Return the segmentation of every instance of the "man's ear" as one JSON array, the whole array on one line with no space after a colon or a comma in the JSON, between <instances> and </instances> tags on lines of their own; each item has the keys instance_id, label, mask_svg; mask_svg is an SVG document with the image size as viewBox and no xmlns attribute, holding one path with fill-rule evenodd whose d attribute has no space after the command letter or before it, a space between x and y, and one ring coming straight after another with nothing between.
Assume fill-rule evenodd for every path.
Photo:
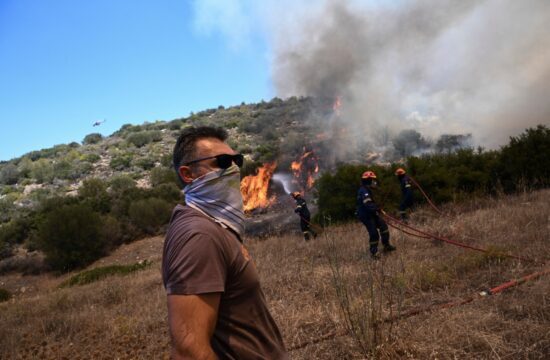
<instances>
[{"instance_id":1,"label":"man's ear","mask_svg":"<svg viewBox=\"0 0 550 360\"><path fill-rule=\"evenodd\" d=\"M183 182L187 184L192 182L194 180L193 177L191 169L189 166L180 166L178 170L178 175L179 173L180 178Z\"/></svg>"}]
</instances>

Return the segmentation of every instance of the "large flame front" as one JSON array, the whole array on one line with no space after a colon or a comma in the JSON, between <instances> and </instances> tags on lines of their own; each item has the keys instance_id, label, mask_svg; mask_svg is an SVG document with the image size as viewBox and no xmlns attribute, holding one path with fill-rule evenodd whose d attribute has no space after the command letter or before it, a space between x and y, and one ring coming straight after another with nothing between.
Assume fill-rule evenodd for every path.
<instances>
[{"instance_id":1,"label":"large flame front","mask_svg":"<svg viewBox=\"0 0 550 360\"><path fill-rule=\"evenodd\" d=\"M244 177L241 181L240 188L243 199L244 207L244 211L251 211L257 208L264 208L271 204L272 199L268 198L268 189L271 178L277 166L276 162L265 164L257 170L256 175L251 175Z\"/></svg>"},{"instance_id":2,"label":"large flame front","mask_svg":"<svg viewBox=\"0 0 550 360\"><path fill-rule=\"evenodd\" d=\"M306 151L300 158L300 159L291 163L291 169L293 172L295 177L299 183L305 190L310 190L313 186L315 181L314 176L319 170L318 160L313 151Z\"/></svg>"}]
</instances>

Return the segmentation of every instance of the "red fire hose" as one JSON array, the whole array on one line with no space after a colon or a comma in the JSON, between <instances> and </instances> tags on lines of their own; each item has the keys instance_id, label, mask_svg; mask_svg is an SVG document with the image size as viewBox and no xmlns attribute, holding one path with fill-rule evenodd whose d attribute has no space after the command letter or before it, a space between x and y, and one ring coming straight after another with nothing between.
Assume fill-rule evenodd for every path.
<instances>
[{"instance_id":1,"label":"red fire hose","mask_svg":"<svg viewBox=\"0 0 550 360\"><path fill-rule=\"evenodd\" d=\"M462 305L464 305L480 299L503 291L510 288L538 278L542 276L550 274L550 267L548 269L524 276L518 279L512 280L470 297L457 301L433 304L426 307L413 309L401 314L381 320L380 323L388 323L403 319L412 317L419 314L432 312L441 309L447 309ZM290 351L298 350L312 344L318 343L338 336L343 336L348 334L347 330L336 331L336 330L319 337L291 346L287 349Z\"/></svg>"},{"instance_id":2,"label":"red fire hose","mask_svg":"<svg viewBox=\"0 0 550 360\"><path fill-rule=\"evenodd\" d=\"M391 223L391 221L395 222L403 227L423 235L430 238L461 247L482 252L489 253L489 251L485 249L476 247L458 242L453 240L425 232L417 228L411 226L393 217L382 211L382 215L386 218L390 220L389 225L397 229L402 230L397 227ZM537 261L530 259L514 255L502 253L498 253L497 255L512 258L523 261L532 262L537 262ZM411 234L409 235L418 236L415 234Z\"/></svg>"},{"instance_id":3,"label":"red fire hose","mask_svg":"<svg viewBox=\"0 0 550 360\"><path fill-rule=\"evenodd\" d=\"M409 175L408 177L421 192L424 196L430 205L435 211L441 215L445 214L434 204L426 193L416 180Z\"/></svg>"},{"instance_id":4,"label":"red fire hose","mask_svg":"<svg viewBox=\"0 0 550 360\"><path fill-rule=\"evenodd\" d=\"M414 309L396 316L384 319L382 322L386 323L395 321L400 319L407 318L423 313L432 312L438 309L446 309L466 304L487 296L495 294L529 281L534 280L542 276L550 274L550 268L525 276L518 279L512 280L482 292L476 295L457 301L440 304L433 304L427 307Z\"/></svg>"}]
</instances>

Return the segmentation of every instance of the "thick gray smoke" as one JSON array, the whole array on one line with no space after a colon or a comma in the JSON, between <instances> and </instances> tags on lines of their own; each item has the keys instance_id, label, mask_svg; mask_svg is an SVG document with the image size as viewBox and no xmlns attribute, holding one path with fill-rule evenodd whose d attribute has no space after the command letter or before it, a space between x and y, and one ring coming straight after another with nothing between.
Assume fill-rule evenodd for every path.
<instances>
[{"instance_id":1,"label":"thick gray smoke","mask_svg":"<svg viewBox=\"0 0 550 360\"><path fill-rule=\"evenodd\" d=\"M364 129L364 135L374 143L380 143L381 135L390 132L390 138L403 129L415 129L424 136L435 138L443 134L473 134L475 144L492 147L505 143L510 135L516 135L529 126L550 123L550 61L550 0L407 1L390 7L368 7L349 1L334 0L325 2L323 8L291 29L279 29L285 36L278 36L274 45L273 74L278 93L283 97L296 94L320 96L342 96L342 117L337 120L356 130Z\"/></svg>"},{"instance_id":2,"label":"thick gray smoke","mask_svg":"<svg viewBox=\"0 0 550 360\"><path fill-rule=\"evenodd\" d=\"M273 79L278 96L305 95L328 97L342 96L341 116L327 122L327 130L334 132L335 128L344 127L379 150L385 147L404 130L416 130L425 138L435 141L443 134L472 134L471 143L490 148L506 143L509 136L521 133L525 128L539 124L550 124L550 1L546 0L378 0L274 1L229 0L224 2L204 1L197 8L197 17L204 23L216 23L211 14L221 14L225 17L221 24L235 24L227 37L242 40L254 28L262 32L270 45ZM248 29L247 33L235 34L234 29ZM345 144L358 142L354 139Z\"/></svg>"}]
</instances>

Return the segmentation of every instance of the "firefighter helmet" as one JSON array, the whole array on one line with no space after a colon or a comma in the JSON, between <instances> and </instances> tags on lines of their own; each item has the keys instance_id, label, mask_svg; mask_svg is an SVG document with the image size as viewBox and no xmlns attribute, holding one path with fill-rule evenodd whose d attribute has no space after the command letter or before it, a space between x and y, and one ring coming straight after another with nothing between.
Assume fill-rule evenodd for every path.
<instances>
[{"instance_id":1,"label":"firefighter helmet","mask_svg":"<svg viewBox=\"0 0 550 360\"><path fill-rule=\"evenodd\" d=\"M362 179L375 179L377 178L375 173L372 171L365 171L362 175Z\"/></svg>"},{"instance_id":2,"label":"firefighter helmet","mask_svg":"<svg viewBox=\"0 0 550 360\"><path fill-rule=\"evenodd\" d=\"M396 168L395 175L398 176L406 174L406 172L403 168L398 168L397 170Z\"/></svg>"},{"instance_id":3,"label":"firefighter helmet","mask_svg":"<svg viewBox=\"0 0 550 360\"><path fill-rule=\"evenodd\" d=\"M297 192L292 192L290 195L295 199L301 196L301 193L296 191Z\"/></svg>"}]
</instances>

